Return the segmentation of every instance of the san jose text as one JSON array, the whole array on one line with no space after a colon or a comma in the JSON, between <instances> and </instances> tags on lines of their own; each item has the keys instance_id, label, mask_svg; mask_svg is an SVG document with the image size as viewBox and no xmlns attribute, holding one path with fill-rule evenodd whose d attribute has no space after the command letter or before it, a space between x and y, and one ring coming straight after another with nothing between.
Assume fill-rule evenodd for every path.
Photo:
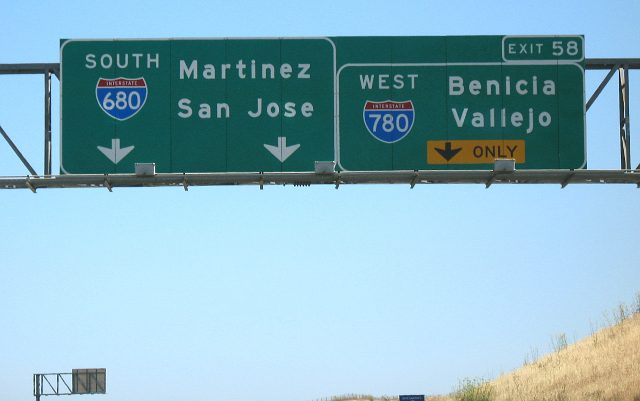
<instances>
[{"instance_id":1,"label":"san jose text","mask_svg":"<svg viewBox=\"0 0 640 401\"><path fill-rule=\"evenodd\" d=\"M310 63L282 63L277 65L272 63L258 63L254 60L245 61L241 59L234 63L223 63L218 65L210 63L203 63L196 59L179 61L178 76L179 80L194 80L205 81L234 79L241 80L261 81L278 79L307 81L312 79L312 67ZM259 96L250 102L252 106L239 112L253 118L276 118L280 117L291 118L297 117L308 118L313 116L314 108L312 101L292 101L285 99L277 99L280 94L274 93L263 96ZM185 119L193 118L206 119L217 118L231 118L232 114L231 105L225 101L220 102L207 99L195 99L191 97L185 96L177 99L178 117Z\"/></svg>"}]
</instances>

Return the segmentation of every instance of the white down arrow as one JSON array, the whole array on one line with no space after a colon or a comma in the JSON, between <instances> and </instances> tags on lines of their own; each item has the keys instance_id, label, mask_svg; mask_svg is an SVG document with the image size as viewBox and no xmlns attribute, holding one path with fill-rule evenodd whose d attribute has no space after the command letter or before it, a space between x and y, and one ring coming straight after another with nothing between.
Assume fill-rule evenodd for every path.
<instances>
[{"instance_id":1,"label":"white down arrow","mask_svg":"<svg viewBox=\"0 0 640 401\"><path fill-rule=\"evenodd\" d=\"M289 146L286 145L286 137L278 137L278 145L276 146L265 144L264 143L264 147L274 156L281 162L283 162L293 154L300 146L300 144L293 145Z\"/></svg>"},{"instance_id":2,"label":"white down arrow","mask_svg":"<svg viewBox=\"0 0 640 401\"><path fill-rule=\"evenodd\" d=\"M112 144L111 148L101 146L97 146L98 150L101 152L110 160L115 164L117 164L133 150L135 146L131 146L120 148L120 139L112 139Z\"/></svg>"}]
</instances>

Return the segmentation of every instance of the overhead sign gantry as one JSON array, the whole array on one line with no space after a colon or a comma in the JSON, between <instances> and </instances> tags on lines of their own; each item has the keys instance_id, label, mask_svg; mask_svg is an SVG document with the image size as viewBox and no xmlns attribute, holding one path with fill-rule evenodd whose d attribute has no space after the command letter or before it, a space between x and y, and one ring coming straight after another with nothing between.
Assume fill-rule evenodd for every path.
<instances>
[{"instance_id":1,"label":"overhead sign gantry","mask_svg":"<svg viewBox=\"0 0 640 401\"><path fill-rule=\"evenodd\" d=\"M39 176L0 126L0 132L31 174L25 177L0 177L0 188L89 187L148 186L254 184L283 184L408 183L412 186L421 183L538 183L640 183L639 169L631 169L630 145L629 70L640 68L640 59L585 59L584 37L580 35L533 36L374 37L62 40L60 64L0 64L2 74L45 73L45 174ZM590 170L586 168L586 112L615 73L619 74L621 170ZM61 81L60 176L51 173L51 74ZM584 89L585 69L609 69L604 80L586 103Z\"/></svg>"}]
</instances>

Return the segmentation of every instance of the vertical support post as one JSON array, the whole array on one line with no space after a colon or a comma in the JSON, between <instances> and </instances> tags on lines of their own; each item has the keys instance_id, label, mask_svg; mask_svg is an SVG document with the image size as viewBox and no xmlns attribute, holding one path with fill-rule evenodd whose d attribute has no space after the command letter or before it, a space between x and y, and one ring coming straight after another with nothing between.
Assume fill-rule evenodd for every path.
<instances>
[{"instance_id":1,"label":"vertical support post","mask_svg":"<svg viewBox=\"0 0 640 401\"><path fill-rule=\"evenodd\" d=\"M51 157L52 153L51 138L51 71L47 70L44 74L44 103L45 107L44 112L44 176L51 175Z\"/></svg>"},{"instance_id":2,"label":"vertical support post","mask_svg":"<svg viewBox=\"0 0 640 401\"><path fill-rule=\"evenodd\" d=\"M41 376L38 374L34 374L33 377L34 391L35 401L40 401L41 389Z\"/></svg>"},{"instance_id":3,"label":"vertical support post","mask_svg":"<svg viewBox=\"0 0 640 401\"><path fill-rule=\"evenodd\" d=\"M619 79L619 94L620 138L621 160L621 169L631 169L630 148L630 133L629 98L629 82L628 65L623 65L618 69Z\"/></svg>"}]
</instances>

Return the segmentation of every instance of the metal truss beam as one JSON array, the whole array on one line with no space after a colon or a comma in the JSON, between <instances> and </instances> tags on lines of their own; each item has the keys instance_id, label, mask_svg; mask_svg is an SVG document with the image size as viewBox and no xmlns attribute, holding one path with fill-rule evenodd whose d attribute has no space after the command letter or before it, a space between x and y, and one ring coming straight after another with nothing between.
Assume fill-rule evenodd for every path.
<instances>
[{"instance_id":1,"label":"metal truss beam","mask_svg":"<svg viewBox=\"0 0 640 401\"><path fill-rule=\"evenodd\" d=\"M60 76L60 63L22 63L20 64L0 64L0 75L5 74L44 74L48 72L54 74L59 80Z\"/></svg>"},{"instance_id":2,"label":"metal truss beam","mask_svg":"<svg viewBox=\"0 0 640 401\"><path fill-rule=\"evenodd\" d=\"M52 145L51 128L52 124L51 107L51 74L55 75L60 80L60 63L31 63L29 64L0 64L0 75L11 75L20 74L24 75L43 74L44 78L44 167L43 169L44 175L51 175L52 171ZM10 140L4 131L3 135L12 148L32 175L37 175L33 169L24 158L21 153Z\"/></svg>"},{"instance_id":3,"label":"metal truss beam","mask_svg":"<svg viewBox=\"0 0 640 401\"><path fill-rule=\"evenodd\" d=\"M640 170L519 170L507 172L489 170L431 171L410 171L371 172L367 171L339 172L331 174L321 174L302 172L246 173L209 173L159 174L152 176L137 176L133 174L89 175L63 175L44 177L14 177L0 178L0 189L31 189L34 193L37 189L52 188L104 188L110 191L116 188L127 187L151 187L172 186L187 190L191 186L232 185L254 185L262 188L266 185L288 185L299 186L322 185L335 185L337 189L342 184L406 184L411 188L419 184L482 184L487 187L498 184L558 184L563 188L570 184L634 184L640 187Z\"/></svg>"},{"instance_id":4,"label":"metal truss beam","mask_svg":"<svg viewBox=\"0 0 640 401\"><path fill-rule=\"evenodd\" d=\"M589 99L586 105L587 112L589 109L617 71L618 75L619 109L619 131L620 153L620 161L621 169L631 169L630 123L629 69L640 69L640 59L634 58L625 58L623 59L586 59L586 69L595 70L610 70L604 79Z\"/></svg>"},{"instance_id":5,"label":"metal truss beam","mask_svg":"<svg viewBox=\"0 0 640 401\"><path fill-rule=\"evenodd\" d=\"M69 395L74 394L69 383L71 382L71 373L41 373L33 375L33 393L37 401L39 401L41 396L56 395Z\"/></svg>"},{"instance_id":6,"label":"metal truss beam","mask_svg":"<svg viewBox=\"0 0 640 401\"><path fill-rule=\"evenodd\" d=\"M640 58L587 58L585 61L585 66L587 70L609 70L617 65L624 65L631 69L640 69Z\"/></svg>"},{"instance_id":7,"label":"metal truss beam","mask_svg":"<svg viewBox=\"0 0 640 401\"><path fill-rule=\"evenodd\" d=\"M0 64L0 74L41 74L48 71L54 73L59 80L60 63L22 63L20 64ZM616 65L625 65L632 69L640 69L640 58L586 58L585 63L586 69L591 70L609 70Z\"/></svg>"}]
</instances>

